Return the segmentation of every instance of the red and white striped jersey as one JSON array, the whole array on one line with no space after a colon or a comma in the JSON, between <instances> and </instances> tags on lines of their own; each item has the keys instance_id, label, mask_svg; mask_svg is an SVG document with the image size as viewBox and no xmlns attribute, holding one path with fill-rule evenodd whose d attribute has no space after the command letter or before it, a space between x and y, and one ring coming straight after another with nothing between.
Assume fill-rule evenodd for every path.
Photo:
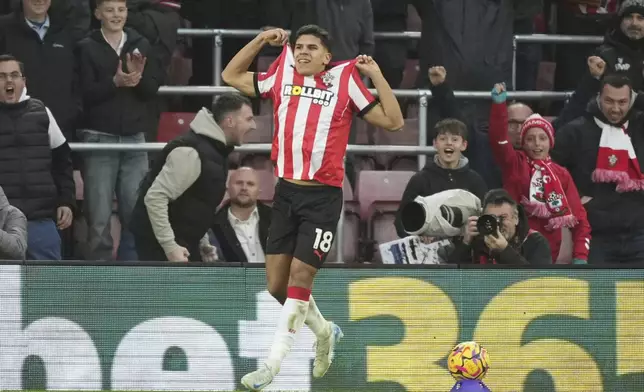
<instances>
[{"instance_id":1,"label":"red and white striped jersey","mask_svg":"<svg viewBox=\"0 0 644 392\"><path fill-rule=\"evenodd\" d=\"M344 161L353 114L363 115L376 105L377 101L364 85L355 64L356 60L339 63L324 72L311 76L302 76L296 72L293 51L286 44L281 54L266 72L256 73L254 77L255 88L257 96L272 99L274 110L274 130L271 158L276 164L275 173L280 178L300 180L314 180L331 186L342 187L344 176Z\"/></svg>"}]
</instances>

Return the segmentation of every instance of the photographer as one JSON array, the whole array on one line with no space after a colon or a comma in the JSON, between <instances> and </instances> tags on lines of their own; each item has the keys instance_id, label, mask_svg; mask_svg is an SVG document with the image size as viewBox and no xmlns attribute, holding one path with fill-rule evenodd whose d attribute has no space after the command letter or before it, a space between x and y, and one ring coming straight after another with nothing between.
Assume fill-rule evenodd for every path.
<instances>
[{"instance_id":1,"label":"photographer","mask_svg":"<svg viewBox=\"0 0 644 392\"><path fill-rule=\"evenodd\" d=\"M465 232L462 241L455 241L454 246L449 255L448 262L463 264L469 263L482 264L548 265L552 263L550 247L547 240L540 233L529 229L527 216L522 207L516 203L504 189L496 189L488 192L482 202L483 213L482 217L470 217L465 227Z\"/></svg>"}]
</instances>

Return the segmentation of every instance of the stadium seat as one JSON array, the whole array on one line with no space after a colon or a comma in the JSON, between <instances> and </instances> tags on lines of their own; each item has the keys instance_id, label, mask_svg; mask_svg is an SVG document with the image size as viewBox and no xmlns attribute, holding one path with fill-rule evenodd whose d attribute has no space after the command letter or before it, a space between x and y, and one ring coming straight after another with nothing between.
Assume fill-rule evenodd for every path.
<instances>
[{"instance_id":1,"label":"stadium seat","mask_svg":"<svg viewBox=\"0 0 644 392\"><path fill-rule=\"evenodd\" d=\"M160 117L158 129L157 142L167 142L173 139L177 136L185 132L189 129L189 125L197 114L195 113L173 112L163 112Z\"/></svg>"},{"instance_id":2,"label":"stadium seat","mask_svg":"<svg viewBox=\"0 0 644 392\"><path fill-rule=\"evenodd\" d=\"M384 225L393 226L393 217L398 208L404 190L409 180L416 173L413 171L362 171L358 177L357 192L357 197L360 207L360 216L366 227L361 240L364 246L364 257L366 261L377 260L379 256L373 256L378 253L375 232L377 223L380 231ZM378 238L382 240L392 236L386 232L378 233Z\"/></svg>"},{"instance_id":3,"label":"stadium seat","mask_svg":"<svg viewBox=\"0 0 644 392\"><path fill-rule=\"evenodd\" d=\"M417 117L412 119L408 118L405 121L405 125L402 131L396 132L390 132L383 129L376 129L375 134L375 145L401 145L418 146L419 125Z\"/></svg>"},{"instance_id":4,"label":"stadium seat","mask_svg":"<svg viewBox=\"0 0 644 392\"><path fill-rule=\"evenodd\" d=\"M379 244L390 242L399 238L394 225L395 219L395 214L386 214L374 218L373 223L373 235L374 251L372 261L376 263L382 263L382 260L379 249Z\"/></svg>"},{"instance_id":5,"label":"stadium seat","mask_svg":"<svg viewBox=\"0 0 644 392\"><path fill-rule=\"evenodd\" d=\"M403 77L401 82L400 89L414 89L416 85L416 81L418 77L418 73L420 72L419 68L419 64L418 60L414 60L408 59L405 64L405 68L403 72Z\"/></svg>"},{"instance_id":6,"label":"stadium seat","mask_svg":"<svg viewBox=\"0 0 644 392\"><path fill-rule=\"evenodd\" d=\"M360 214L362 219L367 220L372 215L375 210L388 211L392 210L395 211L402 197L402 194L409 180L415 173L415 171L362 171L358 176L356 196L360 207Z\"/></svg>"},{"instance_id":7,"label":"stadium seat","mask_svg":"<svg viewBox=\"0 0 644 392\"><path fill-rule=\"evenodd\" d=\"M263 72L267 71L271 64L275 61L277 57L275 56L259 56L257 62L257 69L259 72Z\"/></svg>"},{"instance_id":8,"label":"stadium seat","mask_svg":"<svg viewBox=\"0 0 644 392\"><path fill-rule=\"evenodd\" d=\"M74 170L73 173L73 177L75 184L75 195L77 201L82 201L84 198L83 193L84 195L84 185L81 173L79 170Z\"/></svg>"},{"instance_id":9,"label":"stadium seat","mask_svg":"<svg viewBox=\"0 0 644 392\"><path fill-rule=\"evenodd\" d=\"M248 132L245 136L244 143L271 143L273 134L273 115L259 115L255 117L257 128L255 131Z\"/></svg>"},{"instance_id":10,"label":"stadium seat","mask_svg":"<svg viewBox=\"0 0 644 392\"><path fill-rule=\"evenodd\" d=\"M268 204L272 204L274 196L275 187L277 179L272 170L258 170L259 184L260 190L258 198L261 202Z\"/></svg>"},{"instance_id":11,"label":"stadium seat","mask_svg":"<svg viewBox=\"0 0 644 392\"><path fill-rule=\"evenodd\" d=\"M242 157L240 162L240 166L246 166L251 167L256 170L265 170L273 172L274 168L273 163L270 159L270 155L266 153L248 153Z\"/></svg>"},{"instance_id":12,"label":"stadium seat","mask_svg":"<svg viewBox=\"0 0 644 392\"><path fill-rule=\"evenodd\" d=\"M391 160L390 165L390 170L395 171L417 171L418 167L418 160L416 157L406 156L395 157L395 158Z\"/></svg>"},{"instance_id":13,"label":"stadium seat","mask_svg":"<svg viewBox=\"0 0 644 392\"><path fill-rule=\"evenodd\" d=\"M343 263L356 261L359 257L358 252L360 232L360 224L358 204L355 198L349 182L345 179L343 186L344 213L343 232ZM337 236L327 258L327 262L337 262Z\"/></svg>"}]
</instances>

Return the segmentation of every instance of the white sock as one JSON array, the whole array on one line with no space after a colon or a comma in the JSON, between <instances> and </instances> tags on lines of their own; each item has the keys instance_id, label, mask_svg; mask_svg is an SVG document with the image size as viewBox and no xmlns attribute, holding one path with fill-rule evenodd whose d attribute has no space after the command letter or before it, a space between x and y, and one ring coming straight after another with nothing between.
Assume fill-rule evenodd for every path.
<instances>
[{"instance_id":1,"label":"white sock","mask_svg":"<svg viewBox=\"0 0 644 392\"><path fill-rule=\"evenodd\" d=\"M294 287L289 287L287 298L282 308L274 338L266 364L270 367L274 374L278 372L282 362L291 349L298 331L301 329L307 316L309 305L310 290Z\"/></svg>"},{"instance_id":2,"label":"white sock","mask_svg":"<svg viewBox=\"0 0 644 392\"><path fill-rule=\"evenodd\" d=\"M309 301L308 312L306 318L305 323L314 334L318 337L326 337L331 332L329 324L320 312L312 295L311 294Z\"/></svg>"}]
</instances>

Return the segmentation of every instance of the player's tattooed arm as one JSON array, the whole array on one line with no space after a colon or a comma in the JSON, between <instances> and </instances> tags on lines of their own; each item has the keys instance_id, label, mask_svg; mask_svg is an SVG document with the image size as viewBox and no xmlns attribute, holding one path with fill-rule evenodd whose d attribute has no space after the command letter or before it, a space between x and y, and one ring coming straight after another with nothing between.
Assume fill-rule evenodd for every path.
<instances>
[{"instance_id":1,"label":"player's tattooed arm","mask_svg":"<svg viewBox=\"0 0 644 392\"><path fill-rule=\"evenodd\" d=\"M237 89L244 94L248 96L256 96L253 78L253 72L249 72L248 69L255 58L266 44L274 46L282 46L288 41L288 33L282 29L272 29L263 31L239 51L230 61L222 73L222 80L229 85Z\"/></svg>"}]
</instances>

